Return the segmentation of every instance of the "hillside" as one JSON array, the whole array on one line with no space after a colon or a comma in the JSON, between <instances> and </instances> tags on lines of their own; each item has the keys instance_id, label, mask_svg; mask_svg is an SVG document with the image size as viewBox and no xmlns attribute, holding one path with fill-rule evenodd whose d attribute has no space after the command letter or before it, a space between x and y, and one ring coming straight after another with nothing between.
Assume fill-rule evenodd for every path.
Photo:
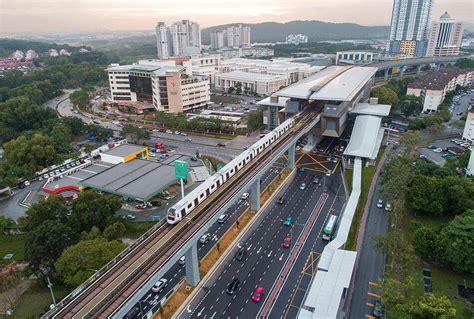
<instances>
[{"instance_id":1,"label":"hillside","mask_svg":"<svg viewBox=\"0 0 474 319\"><path fill-rule=\"evenodd\" d=\"M389 33L389 26L365 26L352 23L331 23L312 20L314 21L293 21L285 23L268 22L253 24L244 24L252 27L252 42L280 41L284 41L287 35L300 33L308 35L309 41L313 42L317 41L326 40L359 39L364 39L387 38ZM227 24L207 28L202 30L202 41L206 44L210 43L210 32L222 29L235 24Z\"/></svg>"}]
</instances>

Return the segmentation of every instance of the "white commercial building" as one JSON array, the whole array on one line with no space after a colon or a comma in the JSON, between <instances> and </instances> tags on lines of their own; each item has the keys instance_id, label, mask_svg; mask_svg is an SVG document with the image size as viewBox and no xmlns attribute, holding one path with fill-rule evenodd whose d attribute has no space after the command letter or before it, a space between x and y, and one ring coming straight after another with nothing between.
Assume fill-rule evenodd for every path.
<instances>
[{"instance_id":1,"label":"white commercial building","mask_svg":"<svg viewBox=\"0 0 474 319\"><path fill-rule=\"evenodd\" d=\"M235 89L240 82L242 88L242 92L248 91L251 92L255 92L262 95L268 95L277 91L287 85L288 79L283 76L252 73L237 71L232 72L222 73L215 73L213 82L215 88L227 91L232 87Z\"/></svg>"},{"instance_id":2,"label":"white commercial building","mask_svg":"<svg viewBox=\"0 0 474 319\"><path fill-rule=\"evenodd\" d=\"M471 148L471 153L467 168L467 172L466 170L467 175L472 176L474 176L474 148Z\"/></svg>"},{"instance_id":3,"label":"white commercial building","mask_svg":"<svg viewBox=\"0 0 474 319\"><path fill-rule=\"evenodd\" d=\"M190 71L185 66L175 65L175 61L171 60L167 61L151 60L147 60L135 65L112 65L107 68L112 100L120 103L141 102L151 104L159 111L163 111L173 113L177 113L191 111L206 106L210 101L210 89L209 80L193 76Z\"/></svg>"},{"instance_id":4,"label":"white commercial building","mask_svg":"<svg viewBox=\"0 0 474 319\"><path fill-rule=\"evenodd\" d=\"M429 25L431 18L433 0L394 0L392 12L388 49L390 54L400 54L406 56L424 56L426 51Z\"/></svg>"},{"instance_id":5,"label":"white commercial building","mask_svg":"<svg viewBox=\"0 0 474 319\"><path fill-rule=\"evenodd\" d=\"M443 101L447 93L455 90L457 85L464 87L471 85L474 80L474 70L462 69L451 67L441 70L428 72L418 78L412 83L409 84L407 90L407 95L421 96L423 99L423 112L428 113L437 111L438 107Z\"/></svg>"},{"instance_id":6,"label":"white commercial building","mask_svg":"<svg viewBox=\"0 0 474 319\"><path fill-rule=\"evenodd\" d=\"M459 51L463 33L463 24L460 22L455 22L446 11L440 18L439 22L433 22L430 32L428 41L427 56L450 56L459 55Z\"/></svg>"},{"instance_id":7,"label":"white commercial building","mask_svg":"<svg viewBox=\"0 0 474 319\"><path fill-rule=\"evenodd\" d=\"M463 140L470 141L473 145L474 143L474 109L470 109L472 110L468 111L465 125L462 137Z\"/></svg>"},{"instance_id":8,"label":"white commercial building","mask_svg":"<svg viewBox=\"0 0 474 319\"><path fill-rule=\"evenodd\" d=\"M286 37L286 42L290 44L293 44L298 45L304 43L308 43L308 36L303 34L291 34Z\"/></svg>"}]
</instances>

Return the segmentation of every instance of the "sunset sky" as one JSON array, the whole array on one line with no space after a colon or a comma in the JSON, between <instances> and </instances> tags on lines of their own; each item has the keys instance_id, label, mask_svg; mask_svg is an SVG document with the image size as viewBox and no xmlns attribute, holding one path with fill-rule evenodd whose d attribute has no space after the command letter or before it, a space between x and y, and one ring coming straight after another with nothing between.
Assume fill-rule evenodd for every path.
<instances>
[{"instance_id":1,"label":"sunset sky","mask_svg":"<svg viewBox=\"0 0 474 319\"><path fill-rule=\"evenodd\" d=\"M270 21L284 22L294 20L317 20L333 22L353 22L366 25L389 25L393 0L228 0L73 0L0 0L0 33L5 34L23 33L97 31L130 30L153 30L157 21L170 22L181 19L188 19L199 22L203 27L227 23L242 22L250 23ZM455 20L474 23L474 0L435 0L433 18L438 18L446 9Z\"/></svg>"}]
</instances>

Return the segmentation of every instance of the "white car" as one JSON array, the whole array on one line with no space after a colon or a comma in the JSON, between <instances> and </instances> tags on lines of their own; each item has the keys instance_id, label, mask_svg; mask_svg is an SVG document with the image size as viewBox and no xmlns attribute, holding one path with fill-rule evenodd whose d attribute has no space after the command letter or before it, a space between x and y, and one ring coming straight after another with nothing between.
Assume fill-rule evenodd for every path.
<instances>
[{"instance_id":1,"label":"white car","mask_svg":"<svg viewBox=\"0 0 474 319\"><path fill-rule=\"evenodd\" d=\"M152 288L151 290L156 293L160 293L167 285L168 284L168 280L164 278L161 278Z\"/></svg>"},{"instance_id":2,"label":"white car","mask_svg":"<svg viewBox=\"0 0 474 319\"><path fill-rule=\"evenodd\" d=\"M433 149L433 152L437 153L441 153L442 151L442 149L440 148L435 148L437 149Z\"/></svg>"},{"instance_id":3,"label":"white car","mask_svg":"<svg viewBox=\"0 0 474 319\"><path fill-rule=\"evenodd\" d=\"M243 193L241 197L241 200L245 200L249 198L250 194L246 192L247 193Z\"/></svg>"},{"instance_id":4,"label":"white car","mask_svg":"<svg viewBox=\"0 0 474 319\"><path fill-rule=\"evenodd\" d=\"M181 134L180 131L175 131L174 134L176 135L180 135Z\"/></svg>"},{"instance_id":5,"label":"white car","mask_svg":"<svg viewBox=\"0 0 474 319\"><path fill-rule=\"evenodd\" d=\"M166 133L171 134L173 134L173 131L171 130L166 130Z\"/></svg>"},{"instance_id":6,"label":"white car","mask_svg":"<svg viewBox=\"0 0 474 319\"><path fill-rule=\"evenodd\" d=\"M384 204L382 199L379 199L377 203L377 207L379 208L383 208L383 206Z\"/></svg>"},{"instance_id":7,"label":"white car","mask_svg":"<svg viewBox=\"0 0 474 319\"><path fill-rule=\"evenodd\" d=\"M186 260L185 256L183 256L179 259L178 263L181 265L185 265L185 260Z\"/></svg>"},{"instance_id":8,"label":"white car","mask_svg":"<svg viewBox=\"0 0 474 319\"><path fill-rule=\"evenodd\" d=\"M183 132L179 133L183 136L187 136L187 133Z\"/></svg>"},{"instance_id":9,"label":"white car","mask_svg":"<svg viewBox=\"0 0 474 319\"><path fill-rule=\"evenodd\" d=\"M299 187L300 190L305 190L306 188L306 183L301 183Z\"/></svg>"},{"instance_id":10,"label":"white car","mask_svg":"<svg viewBox=\"0 0 474 319\"><path fill-rule=\"evenodd\" d=\"M385 211L391 212L392 211L392 207L390 203L386 203L385 207Z\"/></svg>"}]
</instances>

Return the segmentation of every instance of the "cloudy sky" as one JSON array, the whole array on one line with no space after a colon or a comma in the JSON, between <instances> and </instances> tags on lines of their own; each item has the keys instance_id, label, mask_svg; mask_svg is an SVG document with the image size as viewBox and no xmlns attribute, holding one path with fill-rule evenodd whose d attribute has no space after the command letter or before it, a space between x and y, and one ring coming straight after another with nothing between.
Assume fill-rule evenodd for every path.
<instances>
[{"instance_id":1,"label":"cloudy sky","mask_svg":"<svg viewBox=\"0 0 474 319\"><path fill-rule=\"evenodd\" d=\"M181 19L188 19L199 22L203 27L227 23L242 22L251 23L269 21L284 22L294 20L318 20L336 22L352 22L368 25L389 25L393 0L0 0L0 32L4 34L51 32L101 31L124 30L153 30L157 21L170 22ZM435 0L433 17L438 17L446 10L457 20L474 23L474 0Z\"/></svg>"}]
</instances>

